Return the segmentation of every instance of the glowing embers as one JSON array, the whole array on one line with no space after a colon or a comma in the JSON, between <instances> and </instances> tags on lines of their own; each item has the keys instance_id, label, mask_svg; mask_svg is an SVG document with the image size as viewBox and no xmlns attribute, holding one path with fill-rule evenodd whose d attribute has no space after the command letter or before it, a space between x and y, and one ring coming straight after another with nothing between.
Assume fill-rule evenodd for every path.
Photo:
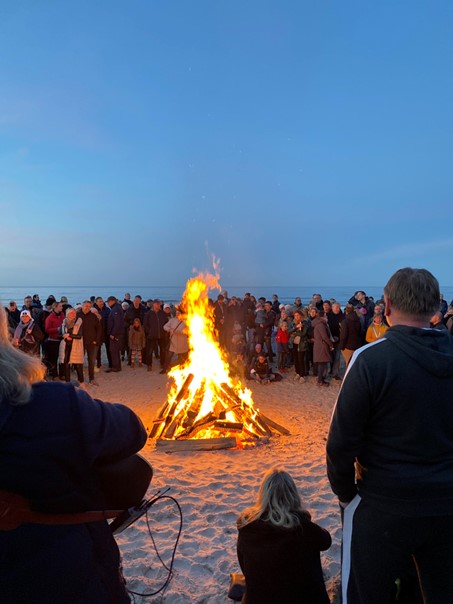
<instances>
[{"instance_id":1,"label":"glowing embers","mask_svg":"<svg viewBox=\"0 0 453 604\"><path fill-rule=\"evenodd\" d=\"M184 310L190 345L188 361L182 366L173 367L169 375L173 383L167 400L161 409L150 433L150 438L156 438L158 447L168 450L229 448L267 440L272 433L289 434L287 430L261 414L254 407L250 390L244 387L239 380L230 378L228 362L216 342L212 313L208 298L208 288L218 287L217 278L210 275L203 275L189 280L183 298L182 306Z\"/></svg>"}]
</instances>

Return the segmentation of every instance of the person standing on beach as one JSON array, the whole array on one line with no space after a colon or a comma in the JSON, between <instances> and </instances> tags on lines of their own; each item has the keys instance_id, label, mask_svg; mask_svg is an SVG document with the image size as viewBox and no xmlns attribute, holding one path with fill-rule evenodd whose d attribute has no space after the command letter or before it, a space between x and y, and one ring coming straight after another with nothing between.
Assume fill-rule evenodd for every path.
<instances>
[{"instance_id":1,"label":"person standing on beach","mask_svg":"<svg viewBox=\"0 0 453 604\"><path fill-rule=\"evenodd\" d=\"M95 370L95 366L98 348L100 346L101 338L102 328L99 316L92 311L92 304L90 300L85 300L82 305L81 311L78 314L82 321L83 325L83 348L88 360L89 383L96 386L97 385L94 374Z\"/></svg>"},{"instance_id":2,"label":"person standing on beach","mask_svg":"<svg viewBox=\"0 0 453 604\"><path fill-rule=\"evenodd\" d=\"M124 314L121 306L114 295L107 298L107 304L111 310L107 320L107 336L109 339L111 360L112 366L105 372L117 372L121 371L121 351L124 335Z\"/></svg>"},{"instance_id":3,"label":"person standing on beach","mask_svg":"<svg viewBox=\"0 0 453 604\"><path fill-rule=\"evenodd\" d=\"M337 495L344 512L342 576L343 604L382 604L390 601L395 582L411 557L415 562L425 604L445 604L453 602L453 419L453 340L447 331L430 329L429 321L439 304L439 284L433 275L425 269L402 268L391 277L384 289L385 311L390 327L381 338L354 353L343 382L333 414L327 442L327 472L333 492Z\"/></svg>"}]
</instances>

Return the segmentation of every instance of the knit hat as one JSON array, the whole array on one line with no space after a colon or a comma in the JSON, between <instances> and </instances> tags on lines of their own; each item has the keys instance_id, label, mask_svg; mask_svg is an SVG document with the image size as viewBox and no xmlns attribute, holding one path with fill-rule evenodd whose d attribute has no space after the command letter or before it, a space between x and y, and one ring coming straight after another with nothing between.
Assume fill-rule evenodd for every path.
<instances>
[{"instance_id":1,"label":"knit hat","mask_svg":"<svg viewBox=\"0 0 453 604\"><path fill-rule=\"evenodd\" d=\"M29 310L23 309L25 310L22 310L20 314L20 315L21 320L24 315L28 315L31 320L32 316Z\"/></svg>"}]
</instances>

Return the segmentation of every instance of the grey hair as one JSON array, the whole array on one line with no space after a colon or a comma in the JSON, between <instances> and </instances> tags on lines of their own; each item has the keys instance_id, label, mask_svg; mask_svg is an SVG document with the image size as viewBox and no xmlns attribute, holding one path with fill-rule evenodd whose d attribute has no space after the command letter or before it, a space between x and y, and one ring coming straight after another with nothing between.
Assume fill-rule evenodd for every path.
<instances>
[{"instance_id":1,"label":"grey hair","mask_svg":"<svg viewBox=\"0 0 453 604\"><path fill-rule=\"evenodd\" d=\"M435 311L439 309L440 288L437 280L427 269L416 269L407 267L397 270L389 280L384 289L385 294L395 308L399 311L409 316L418 317L431 317Z\"/></svg>"},{"instance_id":2,"label":"grey hair","mask_svg":"<svg viewBox=\"0 0 453 604\"><path fill-rule=\"evenodd\" d=\"M39 358L28 355L14 347L9 338L7 315L3 306L0 302L0 404L21 405L28 403L31 396L31 384L43 380L46 370Z\"/></svg>"},{"instance_id":3,"label":"grey hair","mask_svg":"<svg viewBox=\"0 0 453 604\"><path fill-rule=\"evenodd\" d=\"M309 513L303 509L300 497L293 479L287 472L278 468L267 470L260 485L256 503L252 506L244 510L240 515L237 522L238 529L260 518L269 522L276 527L293 528L301 524L301 516L310 519Z\"/></svg>"}]
</instances>

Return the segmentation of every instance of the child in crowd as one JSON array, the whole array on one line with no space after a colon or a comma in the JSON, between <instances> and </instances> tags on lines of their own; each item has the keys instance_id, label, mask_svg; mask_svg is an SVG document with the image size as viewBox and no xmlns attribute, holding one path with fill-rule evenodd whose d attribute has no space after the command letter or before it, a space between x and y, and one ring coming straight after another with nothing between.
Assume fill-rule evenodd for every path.
<instances>
[{"instance_id":1,"label":"child in crowd","mask_svg":"<svg viewBox=\"0 0 453 604\"><path fill-rule=\"evenodd\" d=\"M287 361L289 353L289 340L288 325L286 321L282 321L277 331L276 338L277 349L278 359L278 368L280 372L286 373L287 369Z\"/></svg>"},{"instance_id":2,"label":"child in crowd","mask_svg":"<svg viewBox=\"0 0 453 604\"><path fill-rule=\"evenodd\" d=\"M266 317L266 312L263 305L259 302L256 307L255 318L255 325L257 326L262 325L265 323Z\"/></svg>"},{"instance_id":3,"label":"child in crowd","mask_svg":"<svg viewBox=\"0 0 453 604\"><path fill-rule=\"evenodd\" d=\"M275 380L275 374L273 374L268 362L264 353L260 353L250 372L251 378L263 385L266 385Z\"/></svg>"},{"instance_id":4,"label":"child in crowd","mask_svg":"<svg viewBox=\"0 0 453 604\"><path fill-rule=\"evenodd\" d=\"M330 601L325 588L319 551L326 551L331 545L331 537L328 531L312 522L310 513L303 509L298 491L293 479L287 472L279 469L271 469L265 474L260 486L256 503L242 512L237 520L238 532L237 555L246 583L245 601L249 604L265 604L305 602L312 604L329 604Z\"/></svg>"},{"instance_id":5,"label":"child in crowd","mask_svg":"<svg viewBox=\"0 0 453 604\"><path fill-rule=\"evenodd\" d=\"M130 358L132 362L131 364L134 369L135 367L135 358L137 357L139 367L142 367L142 351L146 345L146 338L144 329L139 318L135 318L132 324L129 329L128 340L128 344L130 352Z\"/></svg>"}]
</instances>

